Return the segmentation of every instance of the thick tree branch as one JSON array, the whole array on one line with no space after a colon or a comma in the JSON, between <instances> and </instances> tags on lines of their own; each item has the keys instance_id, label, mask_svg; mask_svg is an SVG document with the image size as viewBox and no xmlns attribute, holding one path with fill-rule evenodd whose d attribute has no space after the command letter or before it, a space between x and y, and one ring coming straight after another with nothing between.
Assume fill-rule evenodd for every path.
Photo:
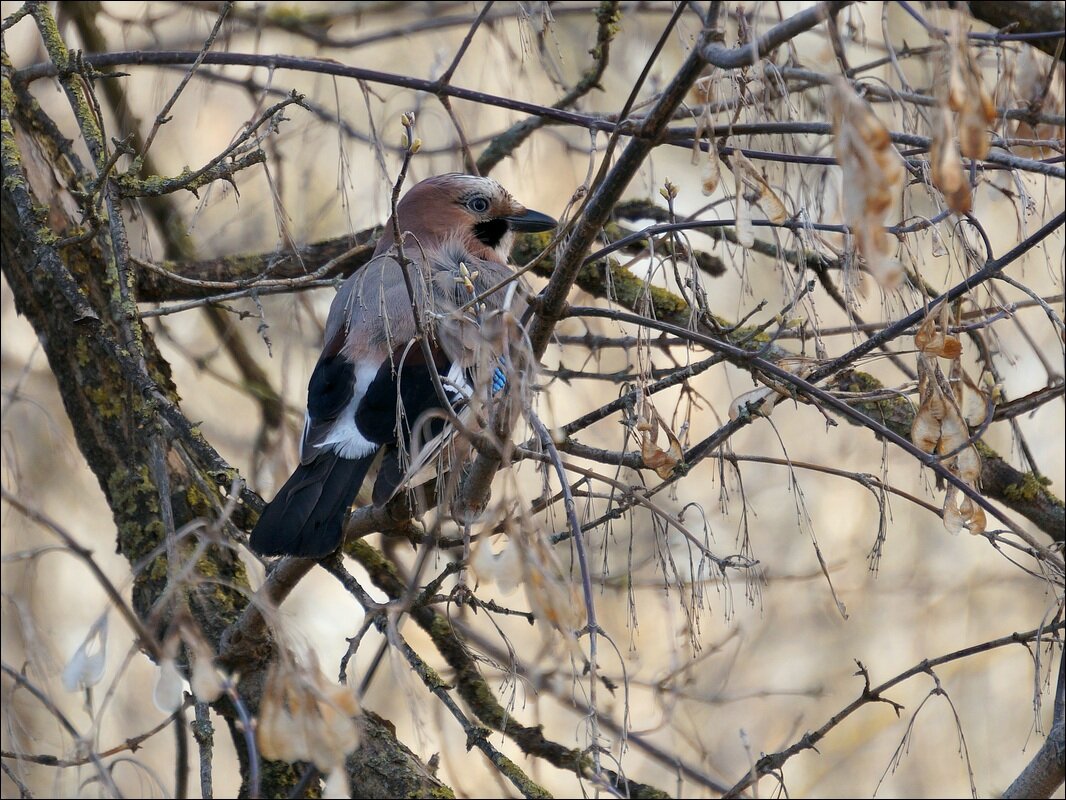
<instances>
[{"instance_id":1,"label":"thick tree branch","mask_svg":"<svg viewBox=\"0 0 1066 800\"><path fill-rule=\"evenodd\" d=\"M805 9L786 19L749 43L733 48L727 48L719 40L705 44L702 48L702 55L706 62L721 69L735 69L754 65L771 51L840 12L844 8L851 4L851 0L844 2L820 2L810 8Z\"/></svg>"},{"instance_id":2,"label":"thick tree branch","mask_svg":"<svg viewBox=\"0 0 1066 800\"><path fill-rule=\"evenodd\" d=\"M248 582L236 548L261 501L249 492L242 493L248 507L227 518L225 493L237 474L202 438L181 412L167 363L155 347L150 332L131 314L118 321L113 315L126 310L111 301L116 294L106 263L109 243L106 229L59 250L55 244L78 225L79 198L70 191L89 182L69 143L38 106L10 81L10 67L5 53L2 82L2 224L0 228L3 271L19 312L27 317L40 338L81 451L96 476L112 510L118 531L118 548L134 569L133 607L148 630L161 637L167 628L168 570L159 491L151 479L156 425L144 426L144 418L154 419L166 432L167 496L176 530L201 519L218 520L218 538L200 543L192 535L178 543L177 556L195 563L170 565L191 576L182 591L206 638L217 645L224 630L247 605ZM386 787L377 797L439 791L441 787L385 727L379 726L374 748L366 756L377 764L376 785ZM261 660L240 662L242 699L254 710L262 687ZM297 779L287 764L268 768L262 787L270 793L286 793ZM137 326L137 337L144 344L146 373L127 347L120 323ZM232 708L223 700L217 707L232 727L235 723ZM54 25L42 10L41 25ZM244 733L234 737L241 752ZM52 29L53 42L61 42L57 30Z\"/></svg>"},{"instance_id":3,"label":"thick tree branch","mask_svg":"<svg viewBox=\"0 0 1066 800\"><path fill-rule=\"evenodd\" d=\"M1066 54L1063 49L1063 38L1061 33L1066 25L1066 4L1057 0L971 0L968 4L971 14L976 18L997 28L1005 29L1009 28L1011 33L1024 33L1059 32L1059 36L1029 40L1029 44L1062 61L1066 60Z\"/></svg>"}]
</instances>

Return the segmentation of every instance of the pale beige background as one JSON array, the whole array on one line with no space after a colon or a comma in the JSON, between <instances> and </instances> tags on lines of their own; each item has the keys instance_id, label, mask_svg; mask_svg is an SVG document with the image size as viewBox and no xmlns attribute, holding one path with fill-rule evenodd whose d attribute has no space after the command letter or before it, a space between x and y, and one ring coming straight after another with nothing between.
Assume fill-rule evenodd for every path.
<instances>
[{"instance_id":1,"label":"pale beige background","mask_svg":"<svg viewBox=\"0 0 1066 800\"><path fill-rule=\"evenodd\" d=\"M716 554L735 554L744 515L763 580L748 588L735 574L725 586L704 571L697 611L688 618L689 589L666 588L655 547L688 564L688 548L675 533L657 542L643 513L589 537L596 566L609 565L610 580L595 596L601 624L618 643L630 681L630 725L642 734L728 785L739 779L751 757L782 748L819 726L861 692L855 659L880 683L926 658L1039 625L1061 599L1061 590L1025 574L979 538L949 535L935 516L893 497L884 556L875 575L866 561L879 524L873 495L848 480L801 471L794 486L783 467L743 464L743 500L734 477L722 485L717 462L708 461L660 500L673 510L697 502L708 517ZM282 234L303 243L362 229L385 218L388 186L367 143L350 139L298 107L268 145L269 165L240 175L240 197L227 185L179 199L202 257L280 247ZM246 342L293 406L289 433L263 470L251 471L251 449L260 423L255 405L220 378L233 373L196 311L166 317L158 331L190 420L200 420L205 437L267 497L292 465L303 396L331 289L309 295L264 299L272 357L250 318L243 323ZM44 358L27 323L18 317L3 285L3 484L89 546L115 583L128 587L129 565L114 552L114 528L101 492L78 452ZM869 797L887 769L878 797L967 796L970 790L951 709L942 696L925 703L897 768L891 758L933 682L922 675L890 692L906 708L900 720L886 704L867 706L783 770L792 797ZM21 551L55 545L55 538L3 507L3 651L7 664L32 663L56 702L80 725L90 725L80 697L63 692L58 673L107 603L81 563L58 550L15 559ZM1043 741L1033 727L1050 723L1047 662L1038 676L1025 649L1012 646L937 670L959 716L978 794L992 795L1007 786ZM732 440L733 452L803 460L875 475L938 506L943 497L908 456L878 444L870 433L844 424L829 429L819 411L782 402L769 422L752 424ZM481 753L466 752L461 729L399 662L380 672L364 704L396 723L399 737L424 758L441 753L440 777L463 796L514 793L491 777ZM505 619L501 624L527 665L517 678L485 669L513 689L515 714L569 747L590 744L586 723L548 693L585 700L586 684L571 680L564 650L543 653L540 629ZM167 171L200 165L225 146L255 111L246 93L193 80L152 149ZM532 208L559 215L588 170L586 132L555 128L541 131L493 174ZM533 25L516 14L479 35L456 74L455 84L549 104L556 96L530 43ZM138 653L126 664L130 631L111 618L107 675L94 694L95 707L114 689L94 737L102 749L149 728L165 717L151 705L154 667ZM312 573L282 608L293 636L314 650L330 675L362 616L358 606L323 572ZM336 54L272 31L258 45L261 51L323 56L420 77L439 75L466 32L460 26ZM769 315L788 301L781 270L767 260L692 237L731 265L728 274L705 283L715 312L735 319L765 298ZM627 10L602 92L589 95L585 110L617 110L642 67L671 8L640 15ZM453 131L439 104L383 85L371 102L376 126L389 143L399 140L398 114L415 108L426 151L454 144ZM70 739L24 694L4 710L3 748L70 756ZM173 734L164 730L115 771L116 781L131 795L163 796L172 791ZM200 10L180 10L156 28L157 43L136 27L104 26L118 48L197 48L215 20ZM275 88L300 90L366 132L367 107L356 83L281 71L269 77ZM1019 421L1057 497L1064 496L1063 403L1055 401ZM658 149L627 195L655 197L665 177L680 185L680 212L705 204L687 151ZM693 443L715 429L736 395L752 387L748 375L718 367L694 383L703 397L689 432ZM1015 326L999 325L1000 365L1014 398L1045 385L1045 372ZM561 14L547 35L552 62L571 83L587 62L591 17ZM615 384L581 381L549 385L539 405L546 418L562 423L614 396ZM1058 234L1010 271L1044 295L1062 291L1063 243ZM790 207L834 201L837 173L773 168L770 182L789 187ZM364 15L330 29L337 36L387 29L425 16L423 4L347 4ZM141 120L151 120L182 73L135 68L126 85ZM39 795L97 794L90 770L25 767L19 773ZM975 205L999 254L1020 240L1013 209L999 193L983 186ZM621 758L628 776L689 797L707 794L630 745ZM1029 232L1063 208L1062 185L1022 178L1036 205L1024 224ZM529 760L497 734L492 742L562 797L579 791L573 777ZM518 117L502 110L456 103L468 137L493 133ZM854 56L866 61L881 54L881 5L874 3L850 15L869 40ZM897 318L913 307L913 297L883 299L872 285L858 307L866 320ZM1038 309L1020 315L1061 376L1062 343ZM697 29L691 15L670 42L649 83L667 81ZM5 34L16 67L43 60L29 19ZM947 286L960 276L923 236L913 241L925 275ZM216 794L221 797L237 791L227 733L216 728ZM848 321L822 292L797 313L831 327ZM812 33L796 42L806 63L835 70L825 39ZM925 43L924 34L896 8L884 15L895 42ZM460 168L455 156L425 154L412 167L413 179ZM70 112L57 88L42 83L35 88L49 112L69 127ZM849 618L838 613L811 546L816 536ZM133 220L131 239L139 255L161 258L158 240ZM997 424L985 437L991 446L1019 462L1007 427ZM109 4L114 13L132 20L174 4ZM593 428L603 446L620 446L620 427L612 419ZM934 214L921 188L910 191L911 213ZM622 699L599 690L602 707L621 721ZM901 380L890 366L876 360L863 366L892 383ZM599 666L620 684L622 667L608 651ZM521 606L521 593L505 596L486 584L482 596ZM797 99L796 119L824 119L824 114ZM625 354L609 353L601 361L605 372L625 366ZM370 637L353 672L360 674L379 642ZM624 575L630 546L634 566L631 608ZM540 479L525 465L523 486L534 497ZM677 394L665 393L655 403L668 419ZM431 649L411 624L403 630L424 654ZM827 339L831 355L844 351L856 338ZM920 64L907 62L916 86L930 81ZM257 46L245 35L229 43L236 52ZM584 351L570 351L565 365L580 368ZM480 617L472 619L495 644L500 640ZM764 137L751 146L781 148L781 140ZM556 367L562 354L553 348L544 363ZM674 692L654 690L670 674ZM608 734L605 744L618 756L618 738ZM1034 689L1045 706L1034 714ZM563 527L557 515L543 529Z\"/></svg>"}]
</instances>

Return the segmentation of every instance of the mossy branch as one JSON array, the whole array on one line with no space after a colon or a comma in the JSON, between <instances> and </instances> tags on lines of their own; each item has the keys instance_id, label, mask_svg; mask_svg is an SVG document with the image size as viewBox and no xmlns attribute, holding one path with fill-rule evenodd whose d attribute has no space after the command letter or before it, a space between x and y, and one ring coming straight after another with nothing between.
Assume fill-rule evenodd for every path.
<instances>
[{"instance_id":1,"label":"mossy branch","mask_svg":"<svg viewBox=\"0 0 1066 800\"><path fill-rule=\"evenodd\" d=\"M28 319L40 339L80 449L101 486L116 521L119 551L128 559L134 573L133 607L151 635L161 639L167 630L168 568L158 486L151 478L155 430L167 433L166 464L169 502L177 529L205 519L217 520L218 540L207 543L189 535L180 544L178 555L196 562L188 566L193 577L185 588L189 608L207 639L217 646L223 631L246 607L250 593L244 566L237 556L239 541L262 501L247 490L232 517L224 514L228 492L237 475L181 413L169 366L156 347L150 332L133 316L115 319L124 309L113 302L115 272L105 269L110 243L105 229L61 249L57 245L64 233L78 227L76 192L91 182L67 141L34 100L11 85L5 52L0 123L3 175L0 234L3 272L18 311ZM399 796L443 791L441 786L385 725L378 725L370 752L380 765L365 796ZM286 794L299 778L288 765L268 765L262 786L271 796ZM241 663L243 699L253 708L258 706L256 662ZM145 363L123 346L122 325L136 325ZM36 9L46 32L62 42L44 8ZM232 727L235 721L224 703L217 706ZM234 737L240 752L243 734Z\"/></svg>"},{"instance_id":2,"label":"mossy branch","mask_svg":"<svg viewBox=\"0 0 1066 800\"><path fill-rule=\"evenodd\" d=\"M1004 458L982 441L978 441L976 445L983 461L979 487L983 495L1002 504L1027 518L1055 541L1062 543L1066 529L1066 511L1062 500L1056 497L1048 488L1050 481L1031 472L1021 472L1008 463ZM915 415L915 407L906 397L854 404L863 413L902 436L909 438ZM840 375L832 384L833 389L852 392L873 392L884 388L881 382L866 373L850 371Z\"/></svg>"}]
</instances>

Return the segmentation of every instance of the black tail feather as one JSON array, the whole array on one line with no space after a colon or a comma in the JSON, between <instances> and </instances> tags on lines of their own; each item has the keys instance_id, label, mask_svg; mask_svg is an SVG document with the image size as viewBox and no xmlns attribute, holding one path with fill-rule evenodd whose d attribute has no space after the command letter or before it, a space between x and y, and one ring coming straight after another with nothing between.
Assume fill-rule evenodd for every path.
<instances>
[{"instance_id":1,"label":"black tail feather","mask_svg":"<svg viewBox=\"0 0 1066 800\"><path fill-rule=\"evenodd\" d=\"M380 464L373 489L372 501L375 506L383 506L394 496L404 477L404 472L399 461L399 454L396 445L389 445L384 450L383 457Z\"/></svg>"},{"instance_id":2,"label":"black tail feather","mask_svg":"<svg viewBox=\"0 0 1066 800\"><path fill-rule=\"evenodd\" d=\"M250 545L253 550L262 555L288 555L312 558L320 558L332 552L341 544L345 514L355 498L374 458L374 453L359 459L345 459L332 452L323 452L308 464L301 464L266 507L251 534Z\"/></svg>"}]
</instances>

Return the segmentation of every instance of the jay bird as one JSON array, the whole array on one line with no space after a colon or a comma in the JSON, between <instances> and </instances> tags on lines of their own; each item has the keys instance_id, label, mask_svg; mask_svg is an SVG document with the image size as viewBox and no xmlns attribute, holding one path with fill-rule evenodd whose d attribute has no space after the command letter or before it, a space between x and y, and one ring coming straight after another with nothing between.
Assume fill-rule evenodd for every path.
<instances>
[{"instance_id":1,"label":"jay bird","mask_svg":"<svg viewBox=\"0 0 1066 800\"><path fill-rule=\"evenodd\" d=\"M299 466L263 512L251 534L250 546L261 555L288 555L317 558L330 554L342 542L344 519L379 452L383 454L372 494L376 505L388 500L405 481L401 459L407 459L419 427L415 421L431 417L424 427L439 438L443 431L441 387L453 410L470 403L479 387L484 397L496 394L506 385L506 345L500 342L500 311L520 317L526 301L518 308L516 281L484 297L482 293L515 274L507 263L515 231L538 232L554 229L556 220L521 205L494 179L461 174L446 174L422 181L410 189L396 206L403 243L401 264L391 217L370 261L345 281L332 303L326 323L323 350L310 379ZM417 314L430 341L431 365L418 334Z\"/></svg>"}]
</instances>

